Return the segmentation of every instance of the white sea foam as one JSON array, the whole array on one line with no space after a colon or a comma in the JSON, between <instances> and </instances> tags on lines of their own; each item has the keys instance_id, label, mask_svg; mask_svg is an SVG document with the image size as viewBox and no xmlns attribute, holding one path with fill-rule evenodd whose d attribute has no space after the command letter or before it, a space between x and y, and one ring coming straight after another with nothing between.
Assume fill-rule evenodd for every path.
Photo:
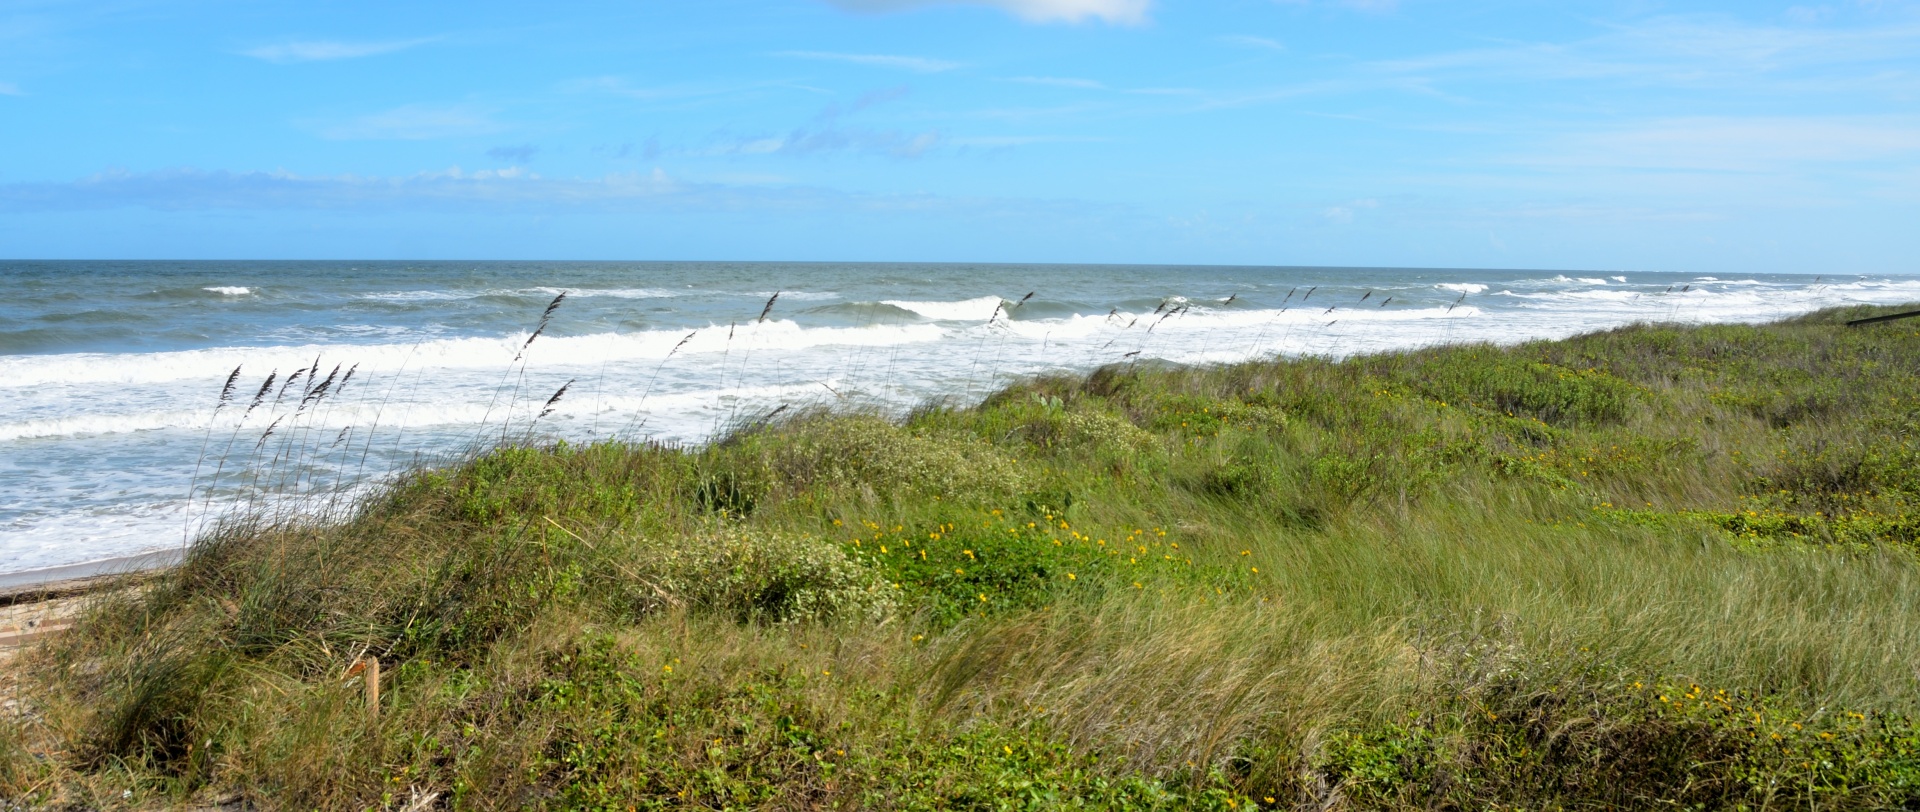
<instances>
[{"instance_id":1,"label":"white sea foam","mask_svg":"<svg viewBox=\"0 0 1920 812\"><path fill-rule=\"evenodd\" d=\"M226 296L246 296L252 293L251 288L242 286L213 286L202 288L206 291L219 294Z\"/></svg>"},{"instance_id":2,"label":"white sea foam","mask_svg":"<svg viewBox=\"0 0 1920 812\"><path fill-rule=\"evenodd\" d=\"M1621 283L1627 283L1628 281L1627 277L1620 275L1616 275L1610 277L1613 281Z\"/></svg>"},{"instance_id":3,"label":"white sea foam","mask_svg":"<svg viewBox=\"0 0 1920 812\"><path fill-rule=\"evenodd\" d=\"M1477 294L1485 292L1488 288L1486 284L1472 283L1441 283L1434 286L1439 289L1458 293Z\"/></svg>"}]
</instances>

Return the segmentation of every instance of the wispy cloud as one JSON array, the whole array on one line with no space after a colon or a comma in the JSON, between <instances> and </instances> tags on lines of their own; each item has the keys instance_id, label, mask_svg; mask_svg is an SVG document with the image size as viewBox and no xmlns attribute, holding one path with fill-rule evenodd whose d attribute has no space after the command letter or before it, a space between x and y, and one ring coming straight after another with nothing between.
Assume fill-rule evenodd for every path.
<instances>
[{"instance_id":1,"label":"wispy cloud","mask_svg":"<svg viewBox=\"0 0 1920 812\"><path fill-rule=\"evenodd\" d=\"M1799 28L1746 22L1718 15L1656 16L1625 24L1606 25L1598 35L1562 41L1513 42L1406 57L1355 62L1312 79L1274 86L1180 92L1198 97L1197 111L1288 102L1302 98L1387 92L1419 95L1460 105L1479 105L1477 91L1491 86L1507 94L1520 85L1582 83L1624 92L1653 88L1680 93L1711 91L1715 104L1739 98L1762 100L1772 108L1791 95L1828 99L1873 94L1920 95L1920 78L1910 69L1911 55L1920 50L1920 20L1856 27ZM1612 119L1629 115L1615 108Z\"/></svg>"},{"instance_id":2,"label":"wispy cloud","mask_svg":"<svg viewBox=\"0 0 1920 812\"><path fill-rule=\"evenodd\" d=\"M1282 5L1301 6L1338 6L1363 11L1380 13L1393 11L1397 9L1399 4L1398 0L1274 0Z\"/></svg>"},{"instance_id":3,"label":"wispy cloud","mask_svg":"<svg viewBox=\"0 0 1920 812\"><path fill-rule=\"evenodd\" d=\"M1084 89L1105 89L1106 85L1098 81L1088 79L1064 77L1048 77L1027 76L1023 77L1011 77L1001 80L1007 82L1054 87Z\"/></svg>"},{"instance_id":4,"label":"wispy cloud","mask_svg":"<svg viewBox=\"0 0 1920 812\"><path fill-rule=\"evenodd\" d=\"M947 71L962 67L962 63L929 58L911 56L805 51L782 51L773 55L783 57L838 62L926 73L934 73Z\"/></svg>"},{"instance_id":5,"label":"wispy cloud","mask_svg":"<svg viewBox=\"0 0 1920 812\"><path fill-rule=\"evenodd\" d=\"M671 193L680 187L662 174L616 174L593 180L549 180L517 169L469 172L456 168L401 177L301 175L287 172L235 172L186 168L147 172L110 171L75 181L0 184L0 209L33 211L138 207L173 210L272 208L280 209L431 208L447 205L507 205L529 202L560 203L639 199Z\"/></svg>"},{"instance_id":6,"label":"wispy cloud","mask_svg":"<svg viewBox=\"0 0 1920 812\"><path fill-rule=\"evenodd\" d=\"M772 179L758 176L748 183L680 179L657 168L647 172L618 173L592 178L548 178L518 170L468 172L455 168L406 176L317 176L280 172L238 172L184 168L152 172L112 171L74 181L0 183L0 211L33 212L142 208L167 211L254 210L549 212L558 209L581 211L899 211L1025 218L1041 223L1068 213L1113 212L1116 207L1065 200L960 197L925 194L869 194L806 186L768 185Z\"/></svg>"},{"instance_id":7,"label":"wispy cloud","mask_svg":"<svg viewBox=\"0 0 1920 812\"><path fill-rule=\"evenodd\" d=\"M482 135L501 131L506 127L493 119L490 111L472 105L456 104L447 105L415 104L341 121L322 124L315 128L322 137L337 140L421 140Z\"/></svg>"},{"instance_id":8,"label":"wispy cloud","mask_svg":"<svg viewBox=\"0 0 1920 812\"><path fill-rule=\"evenodd\" d=\"M539 150L535 144L522 144L520 145L497 146L487 150L486 155L491 158L516 164L530 163Z\"/></svg>"},{"instance_id":9,"label":"wispy cloud","mask_svg":"<svg viewBox=\"0 0 1920 812\"><path fill-rule=\"evenodd\" d=\"M797 129L784 136L722 140L716 141L706 150L707 154L728 155L810 155L834 153L862 153L901 158L917 158L942 142L937 130L915 133L849 127L827 126Z\"/></svg>"},{"instance_id":10,"label":"wispy cloud","mask_svg":"<svg viewBox=\"0 0 1920 812\"><path fill-rule=\"evenodd\" d=\"M243 55L280 64L351 59L398 52L436 41L437 37L401 40L352 42L309 40L285 42L257 47L241 51Z\"/></svg>"},{"instance_id":11,"label":"wispy cloud","mask_svg":"<svg viewBox=\"0 0 1920 812\"><path fill-rule=\"evenodd\" d=\"M841 120L873 107L902 99L910 95L911 89L905 86L878 89L864 94L848 105L830 104L805 126L795 128L784 136L726 137L714 139L700 154L739 155L857 153L884 155L897 158L916 158L943 142L938 131L906 132L845 125Z\"/></svg>"},{"instance_id":12,"label":"wispy cloud","mask_svg":"<svg viewBox=\"0 0 1920 812\"><path fill-rule=\"evenodd\" d=\"M750 82L686 82L667 84L635 84L622 77L609 75L578 78L561 82L558 86L561 91L572 93L600 93L646 103L676 103L708 102L730 96L773 89L802 91L815 94L827 94L831 91L805 86L782 80Z\"/></svg>"},{"instance_id":13,"label":"wispy cloud","mask_svg":"<svg viewBox=\"0 0 1920 812\"><path fill-rule=\"evenodd\" d=\"M1219 37L1220 41L1228 44L1265 50L1280 51L1286 50L1286 46L1280 42L1269 38L1247 35L1226 35Z\"/></svg>"},{"instance_id":14,"label":"wispy cloud","mask_svg":"<svg viewBox=\"0 0 1920 812\"><path fill-rule=\"evenodd\" d=\"M1884 25L1859 28L1810 28L1749 24L1726 18L1695 15L1660 17L1613 28L1600 36L1565 43L1526 42L1373 63L1370 67L1383 72L1453 77L1526 78L1536 80L1605 80L1636 81L1673 86L1756 86L1761 78L1802 70L1908 59L1920 45L1920 24ZM1844 83L1856 85L1861 77L1847 77Z\"/></svg>"},{"instance_id":15,"label":"wispy cloud","mask_svg":"<svg viewBox=\"0 0 1920 812\"><path fill-rule=\"evenodd\" d=\"M25 94L16 83L0 81L0 95L9 96L22 96Z\"/></svg>"},{"instance_id":16,"label":"wispy cloud","mask_svg":"<svg viewBox=\"0 0 1920 812\"><path fill-rule=\"evenodd\" d=\"M1920 163L1920 118L1910 117L1693 117L1665 119L1559 137L1550 141L1543 150L1519 160L1536 167L1641 169L1645 170L1746 173L1787 173L1816 164L1868 163L1884 167L1886 162Z\"/></svg>"},{"instance_id":17,"label":"wispy cloud","mask_svg":"<svg viewBox=\"0 0 1920 812\"><path fill-rule=\"evenodd\" d=\"M1091 19L1116 24L1140 24L1147 20L1153 0L827 0L834 5L854 11L875 12L895 11L943 5L972 5L999 8L1031 23L1061 22L1076 23Z\"/></svg>"},{"instance_id":18,"label":"wispy cloud","mask_svg":"<svg viewBox=\"0 0 1920 812\"><path fill-rule=\"evenodd\" d=\"M1030 136L965 136L946 139L943 143L960 148L970 148L1000 149L1041 144L1070 143L1096 143L1108 141L1110 139L1094 137L1029 135Z\"/></svg>"},{"instance_id":19,"label":"wispy cloud","mask_svg":"<svg viewBox=\"0 0 1920 812\"><path fill-rule=\"evenodd\" d=\"M1359 199L1329 207L1322 212L1321 216L1326 222L1338 225L1344 225L1353 223L1357 212L1379 208L1379 202L1374 199Z\"/></svg>"}]
</instances>

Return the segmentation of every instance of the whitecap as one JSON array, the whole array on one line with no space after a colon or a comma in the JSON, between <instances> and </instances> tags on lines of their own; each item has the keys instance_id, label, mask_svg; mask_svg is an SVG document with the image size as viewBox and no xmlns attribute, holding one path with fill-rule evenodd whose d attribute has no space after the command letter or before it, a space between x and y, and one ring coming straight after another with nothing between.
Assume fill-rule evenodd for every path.
<instances>
[{"instance_id":1,"label":"whitecap","mask_svg":"<svg viewBox=\"0 0 1920 812\"><path fill-rule=\"evenodd\" d=\"M417 301L445 301L472 298L482 294L427 290L417 290L415 291L393 291L361 294L360 298L379 301L410 302Z\"/></svg>"},{"instance_id":2,"label":"whitecap","mask_svg":"<svg viewBox=\"0 0 1920 812\"><path fill-rule=\"evenodd\" d=\"M1434 286L1437 288L1454 292L1472 294L1477 294L1485 292L1488 288L1486 284L1470 283L1441 283Z\"/></svg>"},{"instance_id":3,"label":"whitecap","mask_svg":"<svg viewBox=\"0 0 1920 812\"><path fill-rule=\"evenodd\" d=\"M219 294L226 296L242 296L251 295L252 291L251 288L243 286L210 286L202 289L206 291Z\"/></svg>"}]
</instances>

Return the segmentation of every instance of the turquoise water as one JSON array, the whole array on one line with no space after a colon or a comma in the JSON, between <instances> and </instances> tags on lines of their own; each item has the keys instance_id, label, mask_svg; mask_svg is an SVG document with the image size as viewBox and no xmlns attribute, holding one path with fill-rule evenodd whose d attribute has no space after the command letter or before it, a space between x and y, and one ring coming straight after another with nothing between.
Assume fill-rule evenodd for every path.
<instances>
[{"instance_id":1,"label":"turquoise water","mask_svg":"<svg viewBox=\"0 0 1920 812\"><path fill-rule=\"evenodd\" d=\"M1722 278L1652 273L1334 268L896 264L454 262L0 262L0 427L0 573L174 548L201 523L235 509L311 505L315 493L350 493L419 460L439 460L500 438L617 436L697 443L730 424L787 406L860 404L899 410L936 397L965 403L1016 377L1142 358L1205 364L1281 354L1341 355L1460 341L1519 341L1645 321L1761 321L1841 303L1920 301L1920 280L1901 277L1751 276ZM567 293L530 345L543 310ZM232 393L222 405L222 386L237 367ZM249 410L269 374L275 382Z\"/></svg>"}]
</instances>

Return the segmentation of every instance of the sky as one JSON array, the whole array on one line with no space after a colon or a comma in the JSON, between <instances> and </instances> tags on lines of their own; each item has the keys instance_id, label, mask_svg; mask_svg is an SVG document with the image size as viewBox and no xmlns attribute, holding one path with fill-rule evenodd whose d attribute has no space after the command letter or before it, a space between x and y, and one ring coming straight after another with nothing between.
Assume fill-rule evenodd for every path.
<instances>
[{"instance_id":1,"label":"sky","mask_svg":"<svg viewBox=\"0 0 1920 812\"><path fill-rule=\"evenodd\" d=\"M600 259L1170 263L1531 268L1713 272L1920 273L1920 0L1661 2L1646 0L752 0L445 3L0 0L0 258Z\"/></svg>"}]
</instances>

